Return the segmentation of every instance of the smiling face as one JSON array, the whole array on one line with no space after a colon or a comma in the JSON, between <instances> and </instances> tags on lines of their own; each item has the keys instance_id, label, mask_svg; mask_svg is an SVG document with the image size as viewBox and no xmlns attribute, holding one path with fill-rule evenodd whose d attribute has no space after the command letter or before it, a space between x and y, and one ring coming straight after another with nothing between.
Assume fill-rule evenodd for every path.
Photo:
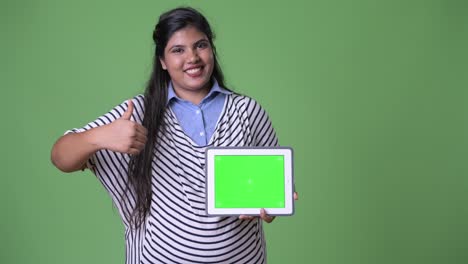
<instances>
[{"instance_id":1,"label":"smiling face","mask_svg":"<svg viewBox=\"0 0 468 264\"><path fill-rule=\"evenodd\" d=\"M209 91L211 87L210 81L214 65L214 57L212 48L206 35L194 27L188 26L175 32L170 38L164 50L164 57L160 59L163 69L168 71L172 81L174 90L179 97L197 104L204 98Z\"/></svg>"}]
</instances>

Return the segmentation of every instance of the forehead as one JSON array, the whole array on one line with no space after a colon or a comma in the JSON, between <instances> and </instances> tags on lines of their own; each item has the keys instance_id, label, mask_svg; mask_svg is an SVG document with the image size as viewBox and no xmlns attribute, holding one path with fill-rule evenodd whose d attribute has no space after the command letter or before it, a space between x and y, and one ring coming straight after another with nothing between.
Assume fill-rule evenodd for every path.
<instances>
[{"instance_id":1,"label":"forehead","mask_svg":"<svg viewBox=\"0 0 468 264\"><path fill-rule=\"evenodd\" d=\"M188 26L181 29L173 33L169 40L166 47L170 48L171 46L180 45L190 45L200 40L204 39L208 40L207 36L202 32L197 29L197 28L192 26Z\"/></svg>"}]
</instances>

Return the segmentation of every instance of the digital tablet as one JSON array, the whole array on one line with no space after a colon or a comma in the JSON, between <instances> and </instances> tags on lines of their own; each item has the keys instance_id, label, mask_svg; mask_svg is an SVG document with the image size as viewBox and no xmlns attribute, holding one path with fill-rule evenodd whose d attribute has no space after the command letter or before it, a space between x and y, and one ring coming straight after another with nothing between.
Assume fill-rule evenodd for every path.
<instances>
[{"instance_id":1,"label":"digital tablet","mask_svg":"<svg viewBox=\"0 0 468 264\"><path fill-rule=\"evenodd\" d=\"M206 152L206 210L208 215L260 215L260 209L264 208L269 215L292 215L294 211L293 191L294 187L293 174L293 156L292 149L287 147L262 148L209 147Z\"/></svg>"}]
</instances>

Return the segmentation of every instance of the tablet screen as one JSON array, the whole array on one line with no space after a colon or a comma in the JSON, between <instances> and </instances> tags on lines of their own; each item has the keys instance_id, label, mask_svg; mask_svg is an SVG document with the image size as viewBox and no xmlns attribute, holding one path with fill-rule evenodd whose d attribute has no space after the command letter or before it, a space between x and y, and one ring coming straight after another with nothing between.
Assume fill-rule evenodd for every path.
<instances>
[{"instance_id":1,"label":"tablet screen","mask_svg":"<svg viewBox=\"0 0 468 264\"><path fill-rule=\"evenodd\" d=\"M284 156L280 155L215 155L215 208L280 208L284 207L285 200L284 185Z\"/></svg>"}]
</instances>

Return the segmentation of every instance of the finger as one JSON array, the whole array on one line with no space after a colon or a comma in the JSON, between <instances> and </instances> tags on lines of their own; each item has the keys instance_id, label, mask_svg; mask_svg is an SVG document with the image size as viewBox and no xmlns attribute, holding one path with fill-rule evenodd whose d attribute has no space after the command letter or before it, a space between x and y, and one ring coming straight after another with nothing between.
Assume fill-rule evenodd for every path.
<instances>
[{"instance_id":1,"label":"finger","mask_svg":"<svg viewBox=\"0 0 468 264\"><path fill-rule=\"evenodd\" d=\"M262 208L260 212L260 216L265 222L270 223L274 220L274 216L269 216L266 212L266 210Z\"/></svg>"},{"instance_id":2,"label":"finger","mask_svg":"<svg viewBox=\"0 0 468 264\"><path fill-rule=\"evenodd\" d=\"M133 102L130 98L130 100L127 100L127 102L128 106L126 111L124 113L121 118L125 120L130 120L131 117L133 112Z\"/></svg>"},{"instance_id":3,"label":"finger","mask_svg":"<svg viewBox=\"0 0 468 264\"><path fill-rule=\"evenodd\" d=\"M297 192L294 192L294 200L298 200L299 199L298 194Z\"/></svg>"},{"instance_id":4,"label":"finger","mask_svg":"<svg viewBox=\"0 0 468 264\"><path fill-rule=\"evenodd\" d=\"M244 220L250 220L254 219L254 216L242 215L241 216L240 214L239 219Z\"/></svg>"},{"instance_id":5,"label":"finger","mask_svg":"<svg viewBox=\"0 0 468 264\"><path fill-rule=\"evenodd\" d=\"M134 131L133 137L137 138L137 137L141 139L142 138L147 138L147 134L146 134L142 132L137 130L138 131Z\"/></svg>"},{"instance_id":6,"label":"finger","mask_svg":"<svg viewBox=\"0 0 468 264\"><path fill-rule=\"evenodd\" d=\"M146 145L146 141L148 141L148 139L145 135L137 135L135 138L135 142L137 142L144 145L145 143Z\"/></svg>"},{"instance_id":7,"label":"finger","mask_svg":"<svg viewBox=\"0 0 468 264\"><path fill-rule=\"evenodd\" d=\"M140 143L145 144L147 141L147 136L140 133L136 134L134 137L135 141L139 142Z\"/></svg>"},{"instance_id":8,"label":"finger","mask_svg":"<svg viewBox=\"0 0 468 264\"><path fill-rule=\"evenodd\" d=\"M136 139L137 138L141 140L142 139L146 140L147 136L147 131L144 127L139 124L135 123L137 122L130 121L132 124L130 128L132 129L129 131L130 135L129 136Z\"/></svg>"},{"instance_id":9,"label":"finger","mask_svg":"<svg viewBox=\"0 0 468 264\"><path fill-rule=\"evenodd\" d=\"M133 143L130 148L132 149L136 149L140 151L143 149L144 149L145 145L146 144L137 141L133 142Z\"/></svg>"},{"instance_id":10,"label":"finger","mask_svg":"<svg viewBox=\"0 0 468 264\"><path fill-rule=\"evenodd\" d=\"M136 129L139 133L141 133L145 135L147 135L147 130L143 125L137 124Z\"/></svg>"},{"instance_id":11,"label":"finger","mask_svg":"<svg viewBox=\"0 0 468 264\"><path fill-rule=\"evenodd\" d=\"M126 153L132 155L138 155L141 151L141 149L134 148L130 148Z\"/></svg>"}]
</instances>

